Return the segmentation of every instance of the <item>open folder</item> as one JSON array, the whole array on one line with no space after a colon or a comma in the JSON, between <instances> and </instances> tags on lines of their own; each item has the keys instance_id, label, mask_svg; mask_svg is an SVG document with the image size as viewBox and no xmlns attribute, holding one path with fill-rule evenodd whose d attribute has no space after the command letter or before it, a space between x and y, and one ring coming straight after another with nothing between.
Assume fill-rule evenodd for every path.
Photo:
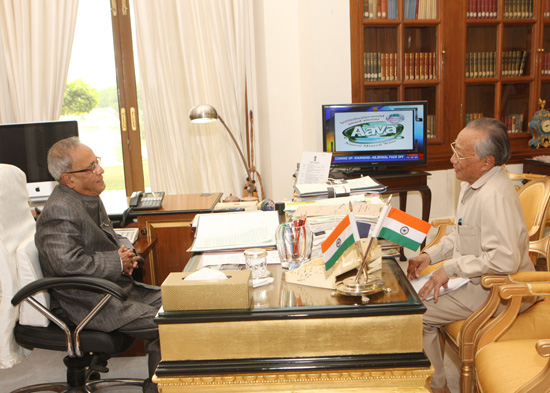
<instances>
[{"instance_id":1,"label":"open folder","mask_svg":"<svg viewBox=\"0 0 550 393\"><path fill-rule=\"evenodd\" d=\"M200 214L195 217L196 230L194 242L188 251L193 252L215 251L256 247L273 247L276 245L275 238L275 234L279 221L278 211L246 211L242 212Z\"/></svg>"}]
</instances>

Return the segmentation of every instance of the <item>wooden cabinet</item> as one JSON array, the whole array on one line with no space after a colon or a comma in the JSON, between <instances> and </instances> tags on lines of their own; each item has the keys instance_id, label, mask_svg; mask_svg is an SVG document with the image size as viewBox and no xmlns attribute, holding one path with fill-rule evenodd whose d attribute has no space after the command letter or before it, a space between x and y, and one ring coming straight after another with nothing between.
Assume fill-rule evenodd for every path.
<instances>
[{"instance_id":1,"label":"wooden cabinet","mask_svg":"<svg viewBox=\"0 0 550 393\"><path fill-rule=\"evenodd\" d=\"M196 214L205 213L211 213L221 197L221 193L207 194L165 195L161 210L141 211L136 213L134 226L140 228L140 239L145 236L149 242L155 241L154 248L147 258L143 276L143 281L150 284L161 285L170 272L182 272L192 255L187 251L194 241L194 233L191 224Z\"/></svg>"},{"instance_id":2,"label":"wooden cabinet","mask_svg":"<svg viewBox=\"0 0 550 393\"><path fill-rule=\"evenodd\" d=\"M479 116L499 118L508 126L513 153L510 163L519 163L523 158L547 153L540 149L528 148L530 136L529 121L538 108L538 98L547 99L550 107L550 53L546 54L550 49L550 10L545 9L547 1L541 0L469 0L455 1L433 0L390 0L374 1L350 0L351 34L352 92L353 102L428 100L428 170L451 168L449 160L451 153L449 145L468 121ZM379 13L375 18L369 9L375 3L396 9L384 18ZM377 71L381 77L371 77L373 60L385 70L389 66L394 73L387 78L388 71ZM418 4L417 14L410 15L411 4ZM390 62L378 62L377 56L385 59L389 52Z\"/></svg>"}]
</instances>

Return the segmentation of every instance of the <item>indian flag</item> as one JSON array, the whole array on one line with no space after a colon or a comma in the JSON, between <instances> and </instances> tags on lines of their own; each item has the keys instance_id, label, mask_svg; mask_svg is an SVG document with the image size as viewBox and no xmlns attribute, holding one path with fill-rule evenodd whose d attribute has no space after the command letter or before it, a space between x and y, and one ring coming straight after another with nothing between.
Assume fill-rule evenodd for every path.
<instances>
[{"instance_id":1,"label":"indian flag","mask_svg":"<svg viewBox=\"0 0 550 393\"><path fill-rule=\"evenodd\" d=\"M416 251L424 240L431 227L429 223L417 218L391 206L386 206L381 215L375 229L376 236L392 241L400 245Z\"/></svg>"},{"instance_id":2,"label":"indian flag","mask_svg":"<svg viewBox=\"0 0 550 393\"><path fill-rule=\"evenodd\" d=\"M328 270L333 267L336 262L344 252L346 250L353 245L356 241L360 240L359 232L357 226L353 212L346 215L326 239L321 243L321 247L324 261L325 261L325 270Z\"/></svg>"}]
</instances>

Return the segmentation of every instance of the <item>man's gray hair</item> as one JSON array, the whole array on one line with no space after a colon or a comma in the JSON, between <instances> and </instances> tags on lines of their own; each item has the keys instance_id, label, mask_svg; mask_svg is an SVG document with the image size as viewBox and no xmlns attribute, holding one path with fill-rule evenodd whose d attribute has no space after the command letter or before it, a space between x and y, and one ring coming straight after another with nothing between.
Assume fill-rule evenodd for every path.
<instances>
[{"instance_id":1,"label":"man's gray hair","mask_svg":"<svg viewBox=\"0 0 550 393\"><path fill-rule=\"evenodd\" d=\"M75 136L58 141L49 149L47 159L48 169L51 175L56 181L60 180L62 174L71 170L72 168L73 160L71 154L76 147L80 144L79 138Z\"/></svg>"},{"instance_id":2,"label":"man's gray hair","mask_svg":"<svg viewBox=\"0 0 550 393\"><path fill-rule=\"evenodd\" d=\"M492 155L495 159L495 166L499 166L505 164L511 156L511 150L510 141L506 127L503 123L495 119L483 117L472 121L467 124L466 128L479 130L485 133L486 137L482 139L474 146L474 150L477 155L482 158L485 158Z\"/></svg>"}]
</instances>

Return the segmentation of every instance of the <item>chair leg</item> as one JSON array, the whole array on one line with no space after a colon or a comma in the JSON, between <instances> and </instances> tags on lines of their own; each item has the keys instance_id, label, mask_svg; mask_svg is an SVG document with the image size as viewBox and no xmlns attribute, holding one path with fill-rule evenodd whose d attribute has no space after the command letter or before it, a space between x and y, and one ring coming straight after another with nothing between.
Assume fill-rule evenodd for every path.
<instances>
[{"instance_id":1,"label":"chair leg","mask_svg":"<svg viewBox=\"0 0 550 393\"><path fill-rule=\"evenodd\" d=\"M470 362L462 362L460 380L460 385L461 393L472 393L473 371L473 364Z\"/></svg>"}]
</instances>

